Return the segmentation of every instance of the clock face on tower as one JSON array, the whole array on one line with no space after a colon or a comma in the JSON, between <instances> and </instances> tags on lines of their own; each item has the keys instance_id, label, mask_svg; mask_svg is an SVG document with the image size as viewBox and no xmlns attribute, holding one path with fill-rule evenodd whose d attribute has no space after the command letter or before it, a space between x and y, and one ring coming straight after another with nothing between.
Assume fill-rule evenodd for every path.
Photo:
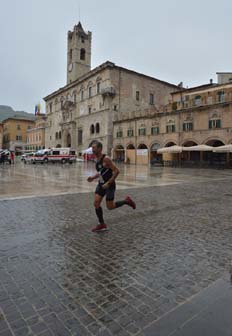
<instances>
[{"instance_id":1,"label":"clock face on tower","mask_svg":"<svg viewBox=\"0 0 232 336\"><path fill-rule=\"evenodd\" d=\"M68 67L68 70L71 71L72 71L73 65L71 62Z\"/></svg>"}]
</instances>

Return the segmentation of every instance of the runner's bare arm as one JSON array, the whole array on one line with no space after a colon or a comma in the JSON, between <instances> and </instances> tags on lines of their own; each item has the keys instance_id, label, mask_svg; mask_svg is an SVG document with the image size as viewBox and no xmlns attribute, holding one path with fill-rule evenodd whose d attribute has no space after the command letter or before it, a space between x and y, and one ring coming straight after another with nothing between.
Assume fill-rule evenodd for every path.
<instances>
[{"instance_id":1,"label":"runner's bare arm","mask_svg":"<svg viewBox=\"0 0 232 336\"><path fill-rule=\"evenodd\" d=\"M103 186L104 189L108 188L115 180L119 174L120 172L118 168L112 161L110 158L111 157L106 156L103 161L103 165L105 168L109 168L113 171L113 175L112 176Z\"/></svg>"},{"instance_id":2,"label":"runner's bare arm","mask_svg":"<svg viewBox=\"0 0 232 336\"><path fill-rule=\"evenodd\" d=\"M98 173L94 174L96 175L91 176L90 175L87 179L88 182L92 182L93 180L98 178L100 174Z\"/></svg>"}]
</instances>

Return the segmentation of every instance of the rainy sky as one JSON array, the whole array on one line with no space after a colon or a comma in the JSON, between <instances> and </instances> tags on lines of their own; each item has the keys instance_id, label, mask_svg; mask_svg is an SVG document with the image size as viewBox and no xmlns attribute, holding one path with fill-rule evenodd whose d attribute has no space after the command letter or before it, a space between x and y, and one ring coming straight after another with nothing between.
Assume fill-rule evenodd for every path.
<instances>
[{"instance_id":1,"label":"rainy sky","mask_svg":"<svg viewBox=\"0 0 232 336\"><path fill-rule=\"evenodd\" d=\"M66 53L67 33L80 20L85 30L92 31L92 69L109 59L118 65L176 84L183 81L184 85L189 87L209 82L211 77L216 82L216 72L232 71L231 17L232 9L232 0L215 0L142 0L88 0L0 0L0 105L9 105L16 110L23 110L33 113L35 104L40 101L44 113L43 97L66 84Z\"/></svg>"}]
</instances>

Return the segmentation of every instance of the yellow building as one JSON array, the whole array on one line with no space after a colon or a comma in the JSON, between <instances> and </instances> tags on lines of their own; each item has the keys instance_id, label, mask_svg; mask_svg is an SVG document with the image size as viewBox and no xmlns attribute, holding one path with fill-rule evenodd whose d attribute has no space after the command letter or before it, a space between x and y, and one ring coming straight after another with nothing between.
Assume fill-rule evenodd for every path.
<instances>
[{"instance_id":1,"label":"yellow building","mask_svg":"<svg viewBox=\"0 0 232 336\"><path fill-rule=\"evenodd\" d=\"M211 83L192 88L186 89L180 87L179 90L172 93L172 98L168 104L158 109L153 109L143 110L124 115L120 112L114 120L113 153L114 159L132 163L133 164L147 164L157 158L157 156L165 161L174 161L177 159L183 162L202 162L200 161L212 162L216 160L222 161L229 160L229 155L223 154L215 154L214 149L210 152L196 151L195 149L185 150L179 155L170 153L161 155L157 154L157 149L177 145L183 147L187 147L199 145L206 145L215 147L232 144L232 73L218 73L218 83Z\"/></svg>"},{"instance_id":2,"label":"yellow building","mask_svg":"<svg viewBox=\"0 0 232 336\"><path fill-rule=\"evenodd\" d=\"M40 114L36 115L36 118L34 127L27 130L27 143L25 147L26 150L36 151L37 150L44 149L45 147L45 134L46 122L46 118L45 114Z\"/></svg>"},{"instance_id":3,"label":"yellow building","mask_svg":"<svg viewBox=\"0 0 232 336\"><path fill-rule=\"evenodd\" d=\"M35 121L31 119L23 117L19 117L15 116L16 117L11 117L3 121L3 148L15 151L16 155L21 153L21 152L25 150L27 138L27 133L28 129L33 128L35 123Z\"/></svg>"},{"instance_id":4,"label":"yellow building","mask_svg":"<svg viewBox=\"0 0 232 336\"><path fill-rule=\"evenodd\" d=\"M2 148L3 144L3 125L4 124L0 123L0 150Z\"/></svg>"}]
</instances>

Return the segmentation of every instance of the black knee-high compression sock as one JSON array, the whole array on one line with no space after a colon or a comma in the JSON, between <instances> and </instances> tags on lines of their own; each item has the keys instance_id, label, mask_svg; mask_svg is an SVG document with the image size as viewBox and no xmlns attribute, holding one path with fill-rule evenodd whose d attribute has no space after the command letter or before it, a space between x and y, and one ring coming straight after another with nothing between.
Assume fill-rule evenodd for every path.
<instances>
[{"instance_id":1,"label":"black knee-high compression sock","mask_svg":"<svg viewBox=\"0 0 232 336\"><path fill-rule=\"evenodd\" d=\"M104 224L103 213L102 207L97 208L95 209L97 217L98 217L99 221L100 224Z\"/></svg>"},{"instance_id":2,"label":"black knee-high compression sock","mask_svg":"<svg viewBox=\"0 0 232 336\"><path fill-rule=\"evenodd\" d=\"M119 201L115 202L115 206L117 206L115 208L121 207L122 206L128 203L124 200L123 201Z\"/></svg>"}]
</instances>

